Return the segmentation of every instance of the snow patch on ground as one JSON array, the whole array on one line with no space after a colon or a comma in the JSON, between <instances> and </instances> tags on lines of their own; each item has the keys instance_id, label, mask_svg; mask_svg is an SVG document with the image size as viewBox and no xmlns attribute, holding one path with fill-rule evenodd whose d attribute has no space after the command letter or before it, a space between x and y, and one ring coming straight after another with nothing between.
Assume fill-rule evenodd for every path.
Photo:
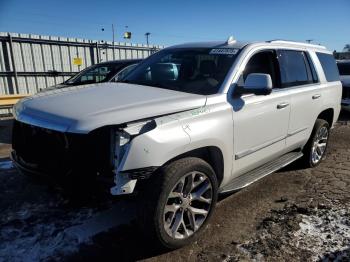
<instances>
[{"instance_id":1,"label":"snow patch on ground","mask_svg":"<svg viewBox=\"0 0 350 262\"><path fill-rule=\"evenodd\" d=\"M294 234L296 241L296 247L305 249L311 251L314 255L313 260L321 259L326 255L333 254L332 258L333 259L341 259L347 257L347 253L350 247L350 212L346 209L340 209L336 210L332 209L330 210L324 210L308 216L302 214L302 220L299 224L301 228Z\"/></svg>"},{"instance_id":2,"label":"snow patch on ground","mask_svg":"<svg viewBox=\"0 0 350 262\"><path fill-rule=\"evenodd\" d=\"M237 245L238 251L252 261L263 261L271 259L275 261L283 260L318 261L349 261L350 255L350 209L344 206L315 208L316 207L300 207L296 205L290 205L281 210L274 210L269 217L265 218L258 228L257 235L253 238L245 243ZM299 257L294 257L297 250Z\"/></svg>"}]
</instances>

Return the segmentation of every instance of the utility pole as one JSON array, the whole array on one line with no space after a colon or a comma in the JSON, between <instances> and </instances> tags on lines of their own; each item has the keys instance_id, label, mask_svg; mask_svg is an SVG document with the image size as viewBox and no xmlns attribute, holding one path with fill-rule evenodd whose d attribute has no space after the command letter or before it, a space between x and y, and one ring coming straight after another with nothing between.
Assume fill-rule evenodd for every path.
<instances>
[{"instance_id":1,"label":"utility pole","mask_svg":"<svg viewBox=\"0 0 350 262\"><path fill-rule=\"evenodd\" d=\"M148 33L145 33L147 46L149 45L149 37L151 33L150 32L146 32Z\"/></svg>"}]
</instances>

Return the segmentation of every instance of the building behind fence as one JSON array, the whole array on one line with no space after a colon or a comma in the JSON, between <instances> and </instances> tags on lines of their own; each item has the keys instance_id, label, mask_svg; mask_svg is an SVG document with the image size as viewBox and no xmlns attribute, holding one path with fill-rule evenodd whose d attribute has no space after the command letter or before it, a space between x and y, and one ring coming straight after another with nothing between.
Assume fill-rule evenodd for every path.
<instances>
[{"instance_id":1,"label":"building behind fence","mask_svg":"<svg viewBox=\"0 0 350 262\"><path fill-rule=\"evenodd\" d=\"M13 94L33 94L40 90L53 85L61 83L88 66L98 63L112 60L133 59L145 58L154 52L162 48L162 46L147 45L126 43L97 41L82 39L61 37L34 35L11 33L0 33L0 95ZM78 64L73 62L78 60Z\"/></svg>"}]
</instances>

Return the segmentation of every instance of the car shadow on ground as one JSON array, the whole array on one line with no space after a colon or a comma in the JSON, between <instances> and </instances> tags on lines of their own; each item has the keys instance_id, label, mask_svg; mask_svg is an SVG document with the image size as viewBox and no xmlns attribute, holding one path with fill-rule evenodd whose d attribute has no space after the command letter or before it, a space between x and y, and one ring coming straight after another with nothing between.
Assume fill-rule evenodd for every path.
<instances>
[{"instance_id":1,"label":"car shadow on ground","mask_svg":"<svg viewBox=\"0 0 350 262\"><path fill-rule=\"evenodd\" d=\"M96 235L92 237L90 243L86 244L82 244L79 248L79 251L70 256L65 259L67 261L132 261L146 259L166 253L168 250L156 247L153 242L148 239L138 227L135 220L129 225L121 225L110 230Z\"/></svg>"}]
</instances>

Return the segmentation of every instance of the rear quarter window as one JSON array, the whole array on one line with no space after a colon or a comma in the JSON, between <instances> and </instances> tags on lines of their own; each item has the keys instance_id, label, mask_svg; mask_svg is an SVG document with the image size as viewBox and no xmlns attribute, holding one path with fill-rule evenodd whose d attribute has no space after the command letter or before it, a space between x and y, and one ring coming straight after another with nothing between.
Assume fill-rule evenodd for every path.
<instances>
[{"instance_id":1,"label":"rear quarter window","mask_svg":"<svg viewBox=\"0 0 350 262\"><path fill-rule=\"evenodd\" d=\"M329 54L321 53L316 52L317 56L320 62L322 67L325 74L326 80L329 82L338 81L340 80L339 76L339 72L337 67L336 62L333 56L334 55Z\"/></svg>"}]
</instances>

